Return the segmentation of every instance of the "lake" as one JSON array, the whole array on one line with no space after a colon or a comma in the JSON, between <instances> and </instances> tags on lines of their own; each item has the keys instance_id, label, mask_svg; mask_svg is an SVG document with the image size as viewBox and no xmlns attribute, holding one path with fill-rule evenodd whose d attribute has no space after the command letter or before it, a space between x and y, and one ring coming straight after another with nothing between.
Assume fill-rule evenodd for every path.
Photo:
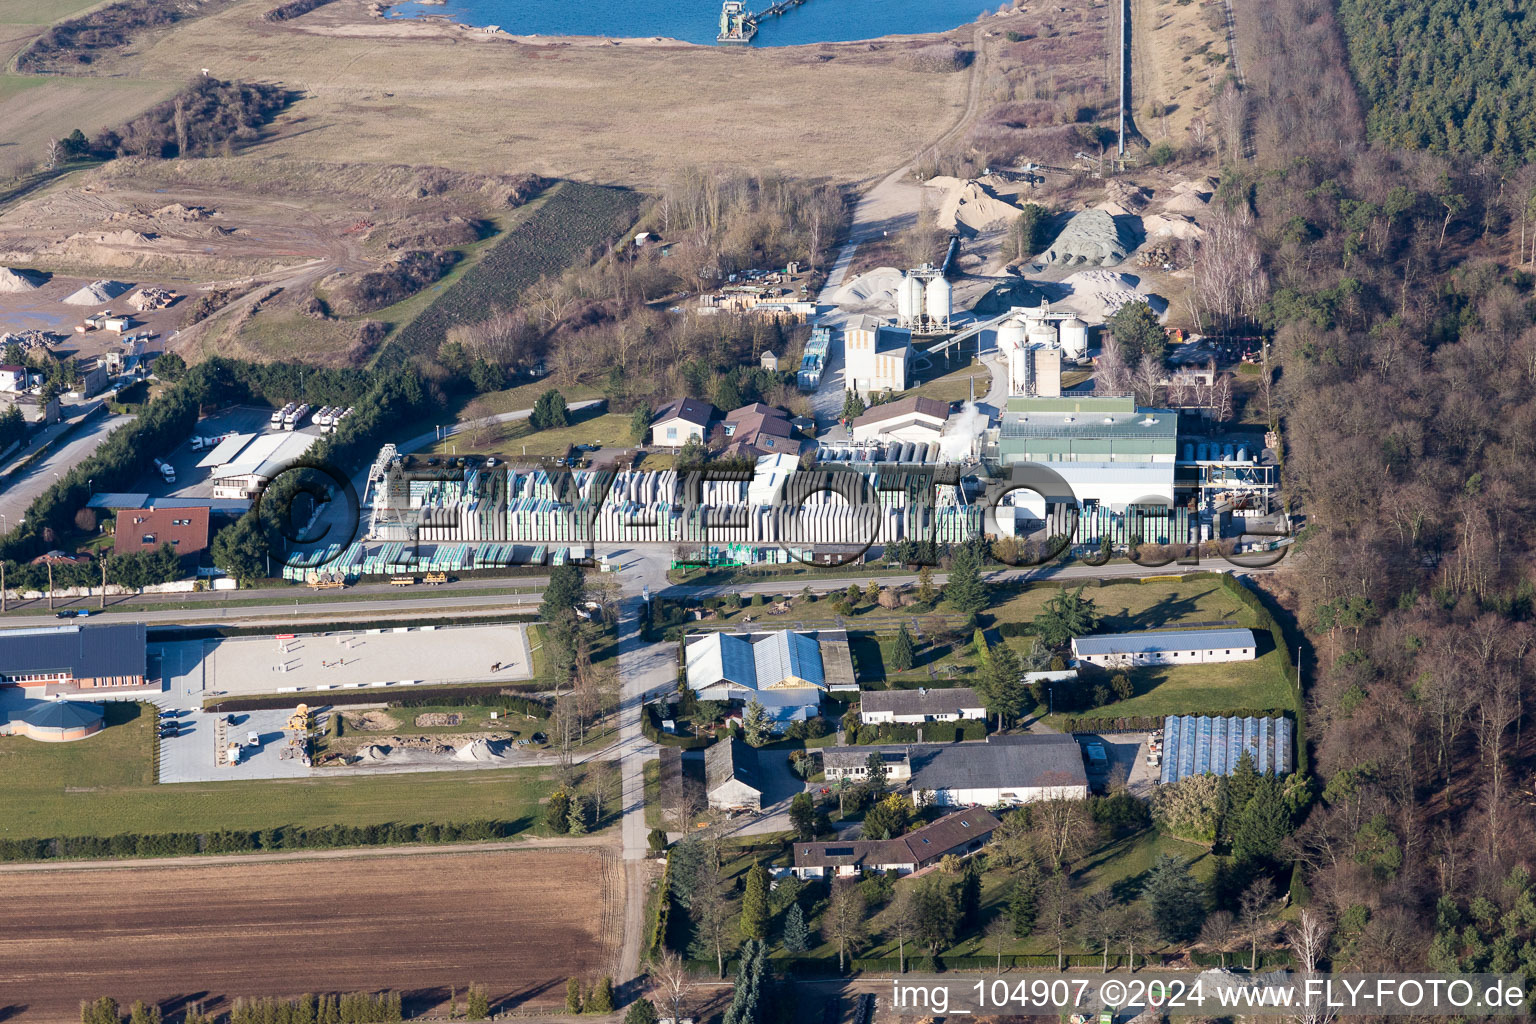
<instances>
[{"instance_id":1,"label":"lake","mask_svg":"<svg viewBox=\"0 0 1536 1024\"><path fill-rule=\"evenodd\" d=\"M399 4L390 13L408 17L437 16L472 25L495 25L512 34L575 35L641 38L659 36L697 43L715 44L721 5L715 0L625 0L450 0L447 5ZM808 0L801 6L762 23L753 46L784 46L875 38L886 35L942 32L974 20L980 13L1000 6L975 0ZM746 0L749 10L766 8L771 0Z\"/></svg>"}]
</instances>

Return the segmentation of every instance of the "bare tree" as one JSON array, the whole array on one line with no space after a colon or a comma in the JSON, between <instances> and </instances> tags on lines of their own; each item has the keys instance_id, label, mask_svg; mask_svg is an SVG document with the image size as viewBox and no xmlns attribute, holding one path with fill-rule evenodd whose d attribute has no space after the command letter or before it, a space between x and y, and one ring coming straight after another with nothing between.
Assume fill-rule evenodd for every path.
<instances>
[{"instance_id":1,"label":"bare tree","mask_svg":"<svg viewBox=\"0 0 1536 1024\"><path fill-rule=\"evenodd\" d=\"M1166 374L1161 361L1148 352L1142 356L1133 376L1132 388L1139 402L1146 406L1157 406L1158 389Z\"/></svg>"},{"instance_id":2,"label":"bare tree","mask_svg":"<svg viewBox=\"0 0 1536 1024\"><path fill-rule=\"evenodd\" d=\"M913 938L914 928L914 909L912 903L912 890L910 886L901 889L896 899L893 909L890 931L898 940L898 951L899 973L905 973L905 942Z\"/></svg>"},{"instance_id":3,"label":"bare tree","mask_svg":"<svg viewBox=\"0 0 1536 1024\"><path fill-rule=\"evenodd\" d=\"M999 913L992 918L986 927L985 934L988 941L992 945L996 958L996 969L999 974L1003 971L1002 962L1003 949L1014 939L1012 924L1006 913Z\"/></svg>"},{"instance_id":4,"label":"bare tree","mask_svg":"<svg viewBox=\"0 0 1536 1024\"><path fill-rule=\"evenodd\" d=\"M1078 915L1079 903L1077 895L1072 888L1070 879L1064 871L1058 870L1045 877L1041 888L1039 913L1037 919L1037 928L1042 930L1054 941L1058 960L1057 971L1064 971L1064 949Z\"/></svg>"},{"instance_id":5,"label":"bare tree","mask_svg":"<svg viewBox=\"0 0 1536 1024\"><path fill-rule=\"evenodd\" d=\"M1079 800L1057 799L1034 803L1031 808L1035 840L1042 854L1042 859L1053 869L1060 871L1066 863L1079 857L1091 846L1097 831L1086 801Z\"/></svg>"},{"instance_id":6,"label":"bare tree","mask_svg":"<svg viewBox=\"0 0 1536 1024\"><path fill-rule=\"evenodd\" d=\"M1201 929L1200 944L1210 951L1218 952L1220 959L1220 966L1225 969L1225 954L1233 939L1235 932L1235 918L1231 912L1224 910L1217 910L1208 916Z\"/></svg>"},{"instance_id":7,"label":"bare tree","mask_svg":"<svg viewBox=\"0 0 1536 1024\"><path fill-rule=\"evenodd\" d=\"M1246 207L1234 210L1213 206L1214 214L1209 218L1196 263L1188 301L1197 322L1220 334L1253 321L1268 293L1268 282L1251 214Z\"/></svg>"},{"instance_id":8,"label":"bare tree","mask_svg":"<svg viewBox=\"0 0 1536 1024\"><path fill-rule=\"evenodd\" d=\"M1147 908L1142 903L1136 902L1125 906L1118 916L1117 929L1120 939L1126 945L1129 971L1135 972L1135 949L1149 946L1155 933L1155 925Z\"/></svg>"},{"instance_id":9,"label":"bare tree","mask_svg":"<svg viewBox=\"0 0 1536 1024\"><path fill-rule=\"evenodd\" d=\"M1107 887L1091 893L1083 902L1083 911L1080 923L1081 935L1086 946L1099 945L1102 955L1102 973L1109 973L1109 957L1117 935L1118 902Z\"/></svg>"},{"instance_id":10,"label":"bare tree","mask_svg":"<svg viewBox=\"0 0 1536 1024\"><path fill-rule=\"evenodd\" d=\"M46 168L50 170L54 169L61 161L63 150L63 145L61 140L57 138L53 138L48 141L45 153Z\"/></svg>"},{"instance_id":11,"label":"bare tree","mask_svg":"<svg viewBox=\"0 0 1536 1024\"><path fill-rule=\"evenodd\" d=\"M1095 362L1095 391L1102 394L1121 395L1131 393L1131 371L1124 358L1121 347L1112 334L1105 332L1101 353Z\"/></svg>"},{"instance_id":12,"label":"bare tree","mask_svg":"<svg viewBox=\"0 0 1536 1024\"><path fill-rule=\"evenodd\" d=\"M1298 921L1288 928L1286 936L1297 961L1303 981L1317 973L1318 967L1326 951L1330 929L1326 921L1318 914L1308 909L1303 909ZM1335 1015L1325 1002L1319 1002L1315 996L1309 996L1294 1018L1295 1024L1329 1024Z\"/></svg>"},{"instance_id":13,"label":"bare tree","mask_svg":"<svg viewBox=\"0 0 1536 1024\"><path fill-rule=\"evenodd\" d=\"M841 878L833 881L831 897L828 907L823 916L822 933L828 942L835 942L838 946L840 971L844 970L847 953L850 948L856 948L866 934L866 910L864 897L857 881L849 878Z\"/></svg>"},{"instance_id":14,"label":"bare tree","mask_svg":"<svg viewBox=\"0 0 1536 1024\"><path fill-rule=\"evenodd\" d=\"M707 859L699 875L697 885L691 899L690 916L698 928L700 937L716 956L718 975L724 978L724 956L733 918L726 896L726 881L717 862Z\"/></svg>"},{"instance_id":15,"label":"bare tree","mask_svg":"<svg viewBox=\"0 0 1536 1024\"><path fill-rule=\"evenodd\" d=\"M673 1021L683 1020L683 1003L691 978L684 959L675 951L665 950L651 966L649 971L666 1004L671 1007Z\"/></svg>"},{"instance_id":16,"label":"bare tree","mask_svg":"<svg viewBox=\"0 0 1536 1024\"><path fill-rule=\"evenodd\" d=\"M1274 925L1268 918L1268 912L1272 897L1269 881L1260 878L1250 885L1241 895L1239 902L1239 916L1244 930L1251 944L1250 971L1257 970L1257 950L1259 942L1273 934Z\"/></svg>"}]
</instances>

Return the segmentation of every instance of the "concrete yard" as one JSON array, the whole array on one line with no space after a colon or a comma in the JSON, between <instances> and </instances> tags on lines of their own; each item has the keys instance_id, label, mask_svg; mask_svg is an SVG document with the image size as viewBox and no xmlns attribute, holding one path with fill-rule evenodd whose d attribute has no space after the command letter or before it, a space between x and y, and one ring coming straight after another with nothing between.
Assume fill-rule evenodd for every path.
<instances>
[{"instance_id":1,"label":"concrete yard","mask_svg":"<svg viewBox=\"0 0 1536 1024\"><path fill-rule=\"evenodd\" d=\"M318 635L302 635L281 642L273 637L236 638L207 642L202 662L206 697L266 693L298 693L318 698L331 691L367 688L402 690L416 683L495 682L530 679L533 671L525 626L504 624L386 629ZM491 666L498 662L501 667L492 673Z\"/></svg>"}]
</instances>

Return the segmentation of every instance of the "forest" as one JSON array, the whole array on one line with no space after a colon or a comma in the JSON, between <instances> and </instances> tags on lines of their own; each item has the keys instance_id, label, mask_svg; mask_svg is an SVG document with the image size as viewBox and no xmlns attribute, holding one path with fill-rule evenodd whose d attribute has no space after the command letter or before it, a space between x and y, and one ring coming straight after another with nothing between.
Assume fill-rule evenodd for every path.
<instances>
[{"instance_id":1,"label":"forest","mask_svg":"<svg viewBox=\"0 0 1536 1024\"><path fill-rule=\"evenodd\" d=\"M1536 147L1536 27L1529 5L1516 0L1339 0L1339 13L1348 46L1351 70L1369 108L1367 122L1372 138L1391 146L1490 157L1505 165Z\"/></svg>"},{"instance_id":2,"label":"forest","mask_svg":"<svg viewBox=\"0 0 1536 1024\"><path fill-rule=\"evenodd\" d=\"M1275 339L1286 480L1301 531L1299 547L1264 587L1293 614L1309 645L1303 668L1318 798L1283 848L1304 882L1291 893L1331 923L1327 956L1335 970L1536 970L1536 921L1530 884L1536 829L1533 734L1524 721L1536 700L1536 605L1533 448L1536 440L1536 169L1481 159L1500 136L1508 158L1530 146L1530 40L1515 4L1341 3L1343 33L1327 2L1283 0L1240 10L1240 32L1263 41L1234 107L1238 116L1216 200L1259 252L1266 283L1257 317ZM1364 115L1339 62L1346 34L1369 113ZM1471 110L1487 110L1486 136Z\"/></svg>"}]
</instances>

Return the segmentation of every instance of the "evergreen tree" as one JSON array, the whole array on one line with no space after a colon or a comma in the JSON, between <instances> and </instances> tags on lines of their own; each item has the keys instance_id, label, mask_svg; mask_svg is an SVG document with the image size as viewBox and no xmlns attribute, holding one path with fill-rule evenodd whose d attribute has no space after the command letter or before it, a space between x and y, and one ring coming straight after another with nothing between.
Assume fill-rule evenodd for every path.
<instances>
[{"instance_id":1,"label":"evergreen tree","mask_svg":"<svg viewBox=\"0 0 1536 1024\"><path fill-rule=\"evenodd\" d=\"M557 790L551 797L546 807L544 818L546 826L552 831L558 834L564 834L568 830L571 805L570 797L562 790Z\"/></svg>"},{"instance_id":2,"label":"evergreen tree","mask_svg":"<svg viewBox=\"0 0 1536 1024\"><path fill-rule=\"evenodd\" d=\"M637 445L645 444L648 439L651 423L654 417L654 413L650 404L641 404L631 413L630 428L632 441Z\"/></svg>"},{"instance_id":3,"label":"evergreen tree","mask_svg":"<svg viewBox=\"0 0 1536 1024\"><path fill-rule=\"evenodd\" d=\"M607 1014L613 1012L613 982L610 977L604 976L597 982L585 1007L584 1012L596 1014Z\"/></svg>"},{"instance_id":4,"label":"evergreen tree","mask_svg":"<svg viewBox=\"0 0 1536 1024\"><path fill-rule=\"evenodd\" d=\"M482 1021L487 1019L490 1015L489 1001L484 990L476 984L471 984L466 992L465 1017L471 1021Z\"/></svg>"},{"instance_id":5,"label":"evergreen tree","mask_svg":"<svg viewBox=\"0 0 1536 1024\"><path fill-rule=\"evenodd\" d=\"M953 558L948 581L944 586L944 597L956 611L969 617L977 614L986 608L989 602L986 586L981 577L980 555L975 545L965 544L958 548Z\"/></svg>"},{"instance_id":6,"label":"evergreen tree","mask_svg":"<svg viewBox=\"0 0 1536 1024\"><path fill-rule=\"evenodd\" d=\"M919 880L911 891L910 904L913 933L916 939L927 946L931 954L936 954L954 940L960 919L960 907L954 880L941 874L931 874Z\"/></svg>"},{"instance_id":7,"label":"evergreen tree","mask_svg":"<svg viewBox=\"0 0 1536 1024\"><path fill-rule=\"evenodd\" d=\"M1169 942L1187 942L1198 934L1205 917L1202 887L1189 870L1188 865L1165 853L1158 858L1151 870L1144 889L1150 912L1161 936Z\"/></svg>"},{"instance_id":8,"label":"evergreen tree","mask_svg":"<svg viewBox=\"0 0 1536 1024\"><path fill-rule=\"evenodd\" d=\"M897 793L891 793L874 805L866 814L861 833L864 839L888 839L897 838L905 832L910 823L912 808L906 798Z\"/></svg>"},{"instance_id":9,"label":"evergreen tree","mask_svg":"<svg viewBox=\"0 0 1536 1024\"><path fill-rule=\"evenodd\" d=\"M649 999L641 997L631 1004L624 1017L623 1024L658 1024L659 1016L653 1003Z\"/></svg>"},{"instance_id":10,"label":"evergreen tree","mask_svg":"<svg viewBox=\"0 0 1536 1024\"><path fill-rule=\"evenodd\" d=\"M844 420L852 421L863 415L866 410L866 404L858 392L851 390L846 393L842 414Z\"/></svg>"},{"instance_id":11,"label":"evergreen tree","mask_svg":"<svg viewBox=\"0 0 1536 1024\"><path fill-rule=\"evenodd\" d=\"M741 908L740 926L742 934L749 939L762 940L766 938L769 913L768 902L769 880L767 869L760 862L754 864L747 874Z\"/></svg>"},{"instance_id":12,"label":"evergreen tree","mask_svg":"<svg viewBox=\"0 0 1536 1024\"><path fill-rule=\"evenodd\" d=\"M1018 657L1010 645L1005 642L991 647L987 661L983 668L980 689L988 713L996 715L999 729L1003 728L1005 722L1015 721L1024 711L1029 694L1022 681L1023 671Z\"/></svg>"},{"instance_id":13,"label":"evergreen tree","mask_svg":"<svg viewBox=\"0 0 1536 1024\"><path fill-rule=\"evenodd\" d=\"M1034 929L1038 914L1041 880L1039 870L1033 862L1028 862L1016 879L1009 894L1008 913L1014 935L1020 938L1027 937Z\"/></svg>"},{"instance_id":14,"label":"evergreen tree","mask_svg":"<svg viewBox=\"0 0 1536 1024\"><path fill-rule=\"evenodd\" d=\"M569 1014L578 1014L582 1012L581 984L577 978L568 978L565 1001L565 1011Z\"/></svg>"},{"instance_id":15,"label":"evergreen tree","mask_svg":"<svg viewBox=\"0 0 1536 1024\"><path fill-rule=\"evenodd\" d=\"M1260 779L1251 750L1244 749L1227 782L1227 791L1230 810L1240 813L1247 805L1256 792Z\"/></svg>"},{"instance_id":16,"label":"evergreen tree","mask_svg":"<svg viewBox=\"0 0 1536 1024\"><path fill-rule=\"evenodd\" d=\"M793 953L804 953L808 947L809 932L805 922L803 911L799 903L795 901L785 914L782 938L782 944L785 951Z\"/></svg>"},{"instance_id":17,"label":"evergreen tree","mask_svg":"<svg viewBox=\"0 0 1536 1024\"><path fill-rule=\"evenodd\" d=\"M935 586L931 567L925 565L918 573L918 588L916 596L919 603L930 608L937 602L938 592Z\"/></svg>"},{"instance_id":18,"label":"evergreen tree","mask_svg":"<svg viewBox=\"0 0 1536 1024\"><path fill-rule=\"evenodd\" d=\"M732 999L722 1019L722 1024L758 1024L767 1020L767 990L771 982L768 972L766 948L761 941L749 940L741 947L740 964L733 990Z\"/></svg>"},{"instance_id":19,"label":"evergreen tree","mask_svg":"<svg viewBox=\"0 0 1536 1024\"><path fill-rule=\"evenodd\" d=\"M747 704L743 714L743 728L746 742L753 747L761 747L771 740L772 723L766 707L754 697Z\"/></svg>"},{"instance_id":20,"label":"evergreen tree","mask_svg":"<svg viewBox=\"0 0 1536 1024\"><path fill-rule=\"evenodd\" d=\"M1272 861L1280 848L1280 844L1291 831L1291 821L1279 780L1272 775L1263 775L1255 784L1253 794L1242 808L1229 818L1233 855L1239 864L1264 864Z\"/></svg>"},{"instance_id":21,"label":"evergreen tree","mask_svg":"<svg viewBox=\"0 0 1536 1024\"><path fill-rule=\"evenodd\" d=\"M811 795L805 792L799 792L792 798L789 810L790 822L798 841L809 841L814 837L815 831L814 807Z\"/></svg>"},{"instance_id":22,"label":"evergreen tree","mask_svg":"<svg viewBox=\"0 0 1536 1024\"><path fill-rule=\"evenodd\" d=\"M1075 637L1091 634L1099 622L1094 600L1083 597L1083 586L1070 593L1064 585L1057 595L1048 600L1042 612L1033 619L1034 632L1041 642L1052 648L1063 647Z\"/></svg>"},{"instance_id":23,"label":"evergreen tree","mask_svg":"<svg viewBox=\"0 0 1536 1024\"><path fill-rule=\"evenodd\" d=\"M982 892L980 867L975 859L966 861L963 869L960 890L960 930L971 931L979 927Z\"/></svg>"},{"instance_id":24,"label":"evergreen tree","mask_svg":"<svg viewBox=\"0 0 1536 1024\"><path fill-rule=\"evenodd\" d=\"M906 625L902 623L899 628L893 644L890 662L890 667L893 671L900 672L906 671L912 668L915 658L915 653L913 639Z\"/></svg>"},{"instance_id":25,"label":"evergreen tree","mask_svg":"<svg viewBox=\"0 0 1536 1024\"><path fill-rule=\"evenodd\" d=\"M866 779L863 786L873 799L877 801L884 797L887 792L887 771L883 755L877 750L870 752L866 760Z\"/></svg>"},{"instance_id":26,"label":"evergreen tree","mask_svg":"<svg viewBox=\"0 0 1536 1024\"><path fill-rule=\"evenodd\" d=\"M530 415L530 424L534 430L544 430L568 426L569 422L567 402L560 392L552 389L545 392L537 399Z\"/></svg>"}]
</instances>

